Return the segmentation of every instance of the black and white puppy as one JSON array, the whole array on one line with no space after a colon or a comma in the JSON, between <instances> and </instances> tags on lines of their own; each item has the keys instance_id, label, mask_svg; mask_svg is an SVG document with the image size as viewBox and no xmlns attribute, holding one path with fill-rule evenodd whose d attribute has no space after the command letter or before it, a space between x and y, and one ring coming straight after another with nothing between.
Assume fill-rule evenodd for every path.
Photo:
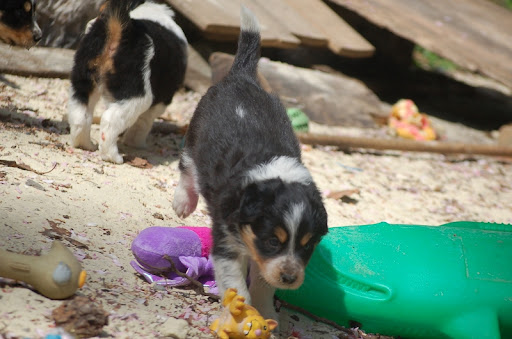
<instances>
[{"instance_id":1,"label":"black and white puppy","mask_svg":"<svg viewBox=\"0 0 512 339\"><path fill-rule=\"evenodd\" d=\"M183 81L187 62L187 41L183 32L173 19L174 15L173 11L165 5L141 0L109 0L100 16L89 23L84 36L76 52L71 77L71 89L68 116L72 146L94 151L97 147L91 142L90 133L94 109L101 94L106 102L106 109L102 115L100 126L99 152L103 160L122 164L123 159L118 150L117 139L124 131L123 142L127 145L140 148L145 147L146 139L155 118L162 114Z\"/></svg>"},{"instance_id":2,"label":"black and white puppy","mask_svg":"<svg viewBox=\"0 0 512 339\"><path fill-rule=\"evenodd\" d=\"M301 161L300 146L285 110L278 98L263 90L257 80L257 68L260 52L260 35L258 21L249 10L243 7L237 53L231 70L223 80L209 89L200 101L191 121L179 163L180 177L174 196L173 207L178 216L186 217L196 209L199 193L204 197L212 220L213 247L212 254L216 279L221 296L227 288L234 288L262 313L263 317L276 317L272 299L275 289L296 289L303 283L304 271L315 247L327 230L327 215L319 192L310 174ZM251 286L247 287L247 269Z\"/></svg>"},{"instance_id":3,"label":"black and white puppy","mask_svg":"<svg viewBox=\"0 0 512 339\"><path fill-rule=\"evenodd\" d=\"M11 45L15 45L29 48L31 47L41 40L42 33L35 19L35 15L36 5L35 0L0 0L0 41Z\"/></svg>"}]
</instances>

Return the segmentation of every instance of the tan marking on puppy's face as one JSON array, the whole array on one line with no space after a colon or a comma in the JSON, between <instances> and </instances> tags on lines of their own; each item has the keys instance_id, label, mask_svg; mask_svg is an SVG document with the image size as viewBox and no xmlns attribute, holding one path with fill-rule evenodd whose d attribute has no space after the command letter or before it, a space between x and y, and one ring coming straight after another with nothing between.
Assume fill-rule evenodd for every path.
<instances>
[{"instance_id":1,"label":"tan marking on puppy's face","mask_svg":"<svg viewBox=\"0 0 512 339\"><path fill-rule=\"evenodd\" d=\"M256 247L255 242L256 236L253 232L250 226L244 226L241 230L241 236L243 241L246 245L250 254L252 260L257 264L261 274L267 283L275 287L283 289L296 289L301 285L304 279L304 265L301 260L295 257L284 254L271 258L265 258L261 257ZM297 277L296 281L290 284L284 283L281 280L282 273L294 275Z\"/></svg>"},{"instance_id":2,"label":"tan marking on puppy's face","mask_svg":"<svg viewBox=\"0 0 512 339\"><path fill-rule=\"evenodd\" d=\"M26 12L30 12L32 9L32 5L30 1L26 1L24 4L24 9Z\"/></svg>"},{"instance_id":3,"label":"tan marking on puppy's face","mask_svg":"<svg viewBox=\"0 0 512 339\"><path fill-rule=\"evenodd\" d=\"M35 43L33 35L31 29L28 27L20 29L14 29L0 22L0 40L7 44L21 46L27 48L32 47Z\"/></svg>"},{"instance_id":4,"label":"tan marking on puppy's face","mask_svg":"<svg viewBox=\"0 0 512 339\"><path fill-rule=\"evenodd\" d=\"M313 235L310 233L308 233L306 234L302 237L300 241L300 245L304 247L309 241L312 237Z\"/></svg>"},{"instance_id":5,"label":"tan marking on puppy's face","mask_svg":"<svg viewBox=\"0 0 512 339\"><path fill-rule=\"evenodd\" d=\"M265 260L260 256L258 251L255 246L254 241L256 237L256 236L253 232L250 226L246 225L248 226L244 226L241 230L241 236L243 241L246 245L251 255L251 259L255 262L256 262L258 266L262 271L265 266Z\"/></svg>"},{"instance_id":6,"label":"tan marking on puppy's face","mask_svg":"<svg viewBox=\"0 0 512 339\"><path fill-rule=\"evenodd\" d=\"M278 226L275 230L274 233L278 239L280 243L284 244L286 242L288 238L288 234L283 228Z\"/></svg>"}]
</instances>

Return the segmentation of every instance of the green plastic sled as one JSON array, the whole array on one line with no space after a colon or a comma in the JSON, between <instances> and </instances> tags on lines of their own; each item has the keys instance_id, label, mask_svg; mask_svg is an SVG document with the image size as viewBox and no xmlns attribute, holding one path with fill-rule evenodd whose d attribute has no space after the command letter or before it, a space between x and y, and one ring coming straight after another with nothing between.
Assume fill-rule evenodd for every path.
<instances>
[{"instance_id":1,"label":"green plastic sled","mask_svg":"<svg viewBox=\"0 0 512 339\"><path fill-rule=\"evenodd\" d=\"M365 332L410 338L512 338L512 225L469 222L456 222L438 226L395 225L384 223L369 225L331 228L317 247L308 265L304 283L297 291L281 290L276 293L281 299L301 307L318 316L332 320L343 326L360 326Z\"/></svg>"}]
</instances>

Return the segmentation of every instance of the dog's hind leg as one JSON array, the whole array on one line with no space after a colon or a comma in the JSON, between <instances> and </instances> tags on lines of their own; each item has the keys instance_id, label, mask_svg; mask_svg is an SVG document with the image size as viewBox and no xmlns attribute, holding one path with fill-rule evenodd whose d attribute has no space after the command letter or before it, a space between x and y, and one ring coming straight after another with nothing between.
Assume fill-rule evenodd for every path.
<instances>
[{"instance_id":1,"label":"dog's hind leg","mask_svg":"<svg viewBox=\"0 0 512 339\"><path fill-rule=\"evenodd\" d=\"M72 85L70 98L68 102L68 122L70 126L71 143L73 147L77 147L92 151L96 150L97 146L92 143L90 135L94 109L99 99L99 92L97 88L95 88L89 93L82 91Z\"/></svg>"},{"instance_id":2,"label":"dog's hind leg","mask_svg":"<svg viewBox=\"0 0 512 339\"><path fill-rule=\"evenodd\" d=\"M185 150L181 156L179 166L180 172L180 177L178 185L175 190L173 204L173 208L176 214L181 218L185 218L191 214L196 209L198 201L198 194L197 169L193 161Z\"/></svg>"},{"instance_id":3,"label":"dog's hind leg","mask_svg":"<svg viewBox=\"0 0 512 339\"><path fill-rule=\"evenodd\" d=\"M125 131L136 122L142 113L148 110L151 104L151 97L147 96L126 99L119 102L112 102L108 104L106 109L101 118L100 131L99 151L103 160L119 164L123 163L123 159L118 150L117 142L119 135Z\"/></svg>"},{"instance_id":4,"label":"dog's hind leg","mask_svg":"<svg viewBox=\"0 0 512 339\"><path fill-rule=\"evenodd\" d=\"M149 133L152 127L154 120L158 117L164 112L166 107L164 104L161 103L151 107L138 118L134 125L131 126L125 133L123 137L123 143L129 146L137 148L146 148L146 140Z\"/></svg>"}]
</instances>

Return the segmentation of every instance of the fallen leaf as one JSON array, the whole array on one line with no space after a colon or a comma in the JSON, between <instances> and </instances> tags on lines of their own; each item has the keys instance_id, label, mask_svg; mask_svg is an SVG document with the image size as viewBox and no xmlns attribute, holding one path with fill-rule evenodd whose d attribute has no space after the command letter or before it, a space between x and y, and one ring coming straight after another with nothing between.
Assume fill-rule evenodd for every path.
<instances>
[{"instance_id":1,"label":"fallen leaf","mask_svg":"<svg viewBox=\"0 0 512 339\"><path fill-rule=\"evenodd\" d=\"M351 190L346 190L336 191L330 192L327 196L327 198L329 198L337 200L341 199L344 197L350 197L348 196L355 194L357 194L361 191L358 189L349 189Z\"/></svg>"},{"instance_id":2,"label":"fallen leaf","mask_svg":"<svg viewBox=\"0 0 512 339\"><path fill-rule=\"evenodd\" d=\"M48 222L51 228L51 230L48 230L48 231L56 233L57 235L64 236L70 236L71 234L72 233L68 230L57 225L61 224L47 219ZM45 231L47 230L46 228ZM43 233L42 231L41 233Z\"/></svg>"},{"instance_id":3,"label":"fallen leaf","mask_svg":"<svg viewBox=\"0 0 512 339\"><path fill-rule=\"evenodd\" d=\"M137 157L126 157L125 160L126 163L134 167L146 169L149 169L153 167L154 166L145 159Z\"/></svg>"},{"instance_id":4,"label":"fallen leaf","mask_svg":"<svg viewBox=\"0 0 512 339\"><path fill-rule=\"evenodd\" d=\"M162 214L157 212L153 214L153 217L157 219L164 220L164 218Z\"/></svg>"}]
</instances>

